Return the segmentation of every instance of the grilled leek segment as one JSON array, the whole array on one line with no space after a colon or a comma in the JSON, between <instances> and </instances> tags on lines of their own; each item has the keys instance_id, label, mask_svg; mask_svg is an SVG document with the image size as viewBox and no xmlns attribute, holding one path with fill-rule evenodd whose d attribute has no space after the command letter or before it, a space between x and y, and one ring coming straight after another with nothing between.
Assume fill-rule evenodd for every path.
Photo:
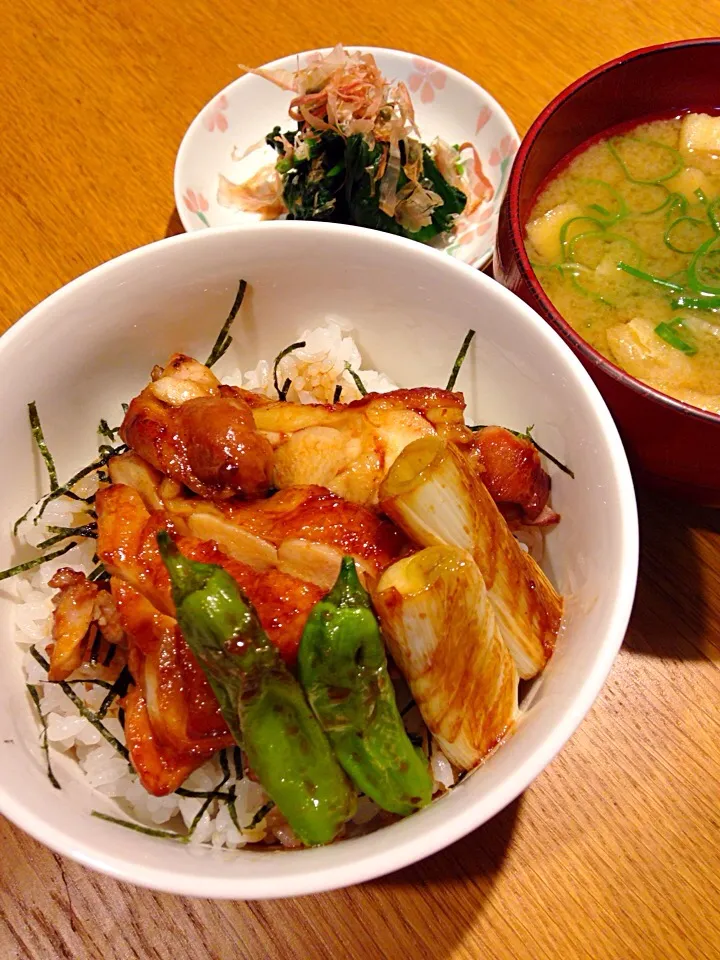
<instances>
[{"instance_id":1,"label":"grilled leek segment","mask_svg":"<svg viewBox=\"0 0 720 960\"><path fill-rule=\"evenodd\" d=\"M436 437L426 437L409 444L396 460L380 488L380 507L413 540L422 546L445 544L456 546L471 553L481 572L496 616L500 632L515 662L520 677L527 679L541 671L552 653L562 614L562 600L533 559L522 550L483 483L474 473L468 461L456 446Z\"/></svg>"},{"instance_id":2,"label":"grilled leek segment","mask_svg":"<svg viewBox=\"0 0 720 960\"><path fill-rule=\"evenodd\" d=\"M514 663L498 631L496 621L480 571L469 553L452 546L435 546L423 550L395 563L384 572L378 584L374 599L392 655L406 678L424 721L447 757L459 768L474 768L511 730L516 719L518 678Z\"/></svg>"}]
</instances>

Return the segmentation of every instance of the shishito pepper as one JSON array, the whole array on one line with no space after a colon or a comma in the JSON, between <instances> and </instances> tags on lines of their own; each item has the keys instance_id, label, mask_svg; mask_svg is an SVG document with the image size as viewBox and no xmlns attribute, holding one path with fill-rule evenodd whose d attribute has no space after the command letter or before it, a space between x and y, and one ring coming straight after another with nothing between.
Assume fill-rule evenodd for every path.
<instances>
[{"instance_id":1,"label":"shishito pepper","mask_svg":"<svg viewBox=\"0 0 720 960\"><path fill-rule=\"evenodd\" d=\"M383 639L367 592L359 581L353 557L345 556L335 586L312 610L302 636L298 659L299 676L315 714L329 738L338 759L357 787L384 809L405 816L430 802L433 782L426 758L409 740L397 707L393 685L389 675Z\"/></svg>"},{"instance_id":2,"label":"shishito pepper","mask_svg":"<svg viewBox=\"0 0 720 960\"><path fill-rule=\"evenodd\" d=\"M210 682L230 730L246 752L251 769L301 841L308 846L331 842L356 809L355 793L337 760L296 679L290 674L278 651L266 636L255 611L231 576L220 566L193 561L183 556L164 530L157 537L160 552L169 573L179 626L185 639Z\"/></svg>"}]
</instances>

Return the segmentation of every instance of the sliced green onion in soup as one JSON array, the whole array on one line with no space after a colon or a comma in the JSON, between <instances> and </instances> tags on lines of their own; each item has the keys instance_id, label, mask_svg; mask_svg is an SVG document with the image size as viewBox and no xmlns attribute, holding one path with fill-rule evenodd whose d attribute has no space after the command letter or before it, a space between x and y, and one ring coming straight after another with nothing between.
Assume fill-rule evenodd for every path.
<instances>
[{"instance_id":1,"label":"sliced green onion in soup","mask_svg":"<svg viewBox=\"0 0 720 960\"><path fill-rule=\"evenodd\" d=\"M688 268L688 287L702 294L720 294L720 236L715 235L703 243L695 253Z\"/></svg>"},{"instance_id":2,"label":"sliced green onion in soup","mask_svg":"<svg viewBox=\"0 0 720 960\"><path fill-rule=\"evenodd\" d=\"M575 237L592 232L600 233L604 232L606 228L606 224L594 217L586 216L576 216L569 219L562 224L559 233L559 238L563 259L566 262L572 260L572 256L569 249L569 245ZM570 236L569 235L572 225L580 222L594 224L593 230L579 230Z\"/></svg>"},{"instance_id":3,"label":"sliced green onion in soup","mask_svg":"<svg viewBox=\"0 0 720 960\"><path fill-rule=\"evenodd\" d=\"M683 293L683 288L681 285L664 278L643 271L623 261L619 261L617 265L619 269L638 279L657 285L678 293Z\"/></svg>"},{"instance_id":4,"label":"sliced green onion in soup","mask_svg":"<svg viewBox=\"0 0 720 960\"><path fill-rule=\"evenodd\" d=\"M672 222L663 235L663 241L669 249L679 254L690 255L694 254L700 245L712 236L713 228L706 220L688 216L682 216Z\"/></svg>"},{"instance_id":5,"label":"sliced green onion in soup","mask_svg":"<svg viewBox=\"0 0 720 960\"><path fill-rule=\"evenodd\" d=\"M652 185L660 184L678 174L685 166L685 162L679 151L674 148L656 141L647 141L631 136L609 138L607 147L613 157L619 164L628 180L635 184ZM653 166L653 157L659 169L655 176L643 177L635 177L627 164L629 160L637 166L642 166L644 172ZM634 154L632 159L628 154Z\"/></svg>"},{"instance_id":6,"label":"sliced green onion in soup","mask_svg":"<svg viewBox=\"0 0 720 960\"><path fill-rule=\"evenodd\" d=\"M694 356L697 352L697 347L684 338L681 332L684 330L682 320L678 318L669 322L662 322L655 327L655 333L662 339L672 347L680 351L689 356Z\"/></svg>"},{"instance_id":7,"label":"sliced green onion in soup","mask_svg":"<svg viewBox=\"0 0 720 960\"><path fill-rule=\"evenodd\" d=\"M626 202L620 193L610 184L604 180L596 178L582 178L577 181L583 184L589 188L585 194L584 201L587 208L610 222L616 222L624 218L629 212Z\"/></svg>"}]
</instances>

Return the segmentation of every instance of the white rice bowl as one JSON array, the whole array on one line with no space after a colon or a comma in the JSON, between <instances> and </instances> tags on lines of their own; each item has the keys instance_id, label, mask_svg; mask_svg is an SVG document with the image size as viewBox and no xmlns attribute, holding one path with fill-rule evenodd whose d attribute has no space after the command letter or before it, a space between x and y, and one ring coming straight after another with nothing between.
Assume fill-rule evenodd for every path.
<instances>
[{"instance_id":1,"label":"white rice bowl","mask_svg":"<svg viewBox=\"0 0 720 960\"><path fill-rule=\"evenodd\" d=\"M52 598L57 592L47 583L60 567L70 566L89 575L93 569L94 539L85 539L68 553L9 581L9 590L16 600L15 619L16 642L26 649L23 664L26 681L37 689L45 726L37 725L41 743L46 732L50 765L58 752L77 760L85 785L119 804L119 816L126 812L142 828L168 827L193 843L235 849L251 842L297 847L297 841L285 823L256 818L270 800L264 790L228 760L230 776L225 778L218 755L206 762L183 782L183 790L211 794L220 788L221 799L173 794L159 798L147 792L131 766L89 721L57 683L48 681L45 669L28 651L32 646L49 661L48 645L52 643ZM292 382L286 399L302 403L331 403L339 386L343 403L363 396L349 369L354 372L367 392L388 392L397 386L380 372L363 368L361 354L352 336L352 325L330 318L323 325L302 332L296 341L306 344L281 359L277 367L278 383ZM51 501L38 519L37 505L18 529L19 541L33 547L54 534L53 526L75 527L92 519L77 502L63 496ZM75 692L90 710L96 713L109 691L93 683L75 684L77 680L97 678L111 684L117 679L125 659L117 655L109 666L86 664L69 678ZM435 796L454 786L458 774L436 743L429 744L419 711L414 707L405 715L406 729L423 737L434 779ZM276 398L272 360L261 360L252 371L231 370L221 378L223 383L243 387L271 398ZM352 823L363 830L381 825L380 808L362 794ZM126 742L116 700L101 723L123 747ZM89 496L99 487L95 473L72 487L79 496ZM405 687L404 704L411 699Z\"/></svg>"},{"instance_id":2,"label":"white rice bowl","mask_svg":"<svg viewBox=\"0 0 720 960\"><path fill-rule=\"evenodd\" d=\"M566 599L565 628L549 665L524 699L521 721L512 737L471 775L414 815L329 846L273 853L249 843L235 850L214 848L207 841L185 844L144 835L89 816L93 809L128 820L141 817L100 789L119 777L109 769L107 782L90 788L73 747L63 753L50 749L61 791L50 784L22 671L24 652L12 639L18 606L24 634L41 643L48 626L47 599L32 592L42 577L0 582L0 633L5 639L5 669L0 672L0 813L59 853L128 882L182 895L239 899L296 896L360 882L399 869L462 838L516 798L563 747L596 698L621 643L631 609L637 572L637 517L627 461L611 417L586 372L561 339L529 307L483 275L420 245L378 233L319 223L278 222L189 234L136 250L80 277L38 306L0 338L0 400L4 413L0 431L0 522L5 529L47 488L47 476L27 428L26 403L35 400L62 480L97 454L95 430L100 416L116 424L120 404L144 388L150 368L178 349L204 360L243 275L251 290L233 330L234 343L217 368L218 376L256 368L259 358L273 357L285 345L329 319L351 324L365 363L402 387L443 385L468 327L478 332L458 380L473 422L503 423L519 430L534 422L536 438L575 471L574 481L552 468L553 504L564 519L546 541L545 567ZM27 559L35 553L7 537L0 539L0 569ZM52 726L62 745L77 734L66 728ZM80 549L59 561L71 566L80 561ZM180 814L158 827L185 826Z\"/></svg>"}]
</instances>

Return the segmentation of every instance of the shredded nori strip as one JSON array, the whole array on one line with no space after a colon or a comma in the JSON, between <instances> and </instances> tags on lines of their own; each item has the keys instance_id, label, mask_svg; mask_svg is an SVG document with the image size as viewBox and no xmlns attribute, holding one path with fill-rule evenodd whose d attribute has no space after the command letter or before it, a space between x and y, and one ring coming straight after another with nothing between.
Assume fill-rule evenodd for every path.
<instances>
[{"instance_id":1,"label":"shredded nori strip","mask_svg":"<svg viewBox=\"0 0 720 960\"><path fill-rule=\"evenodd\" d=\"M112 456L121 454L129 449L124 443L114 448L108 448L108 452L100 456L94 460L88 465L80 470L63 485L54 490L43 499L37 517L34 519L36 524L42 516L46 508L50 502L57 498L66 494L80 480L94 472L99 472Z\"/></svg>"},{"instance_id":2,"label":"shredded nori strip","mask_svg":"<svg viewBox=\"0 0 720 960\"><path fill-rule=\"evenodd\" d=\"M103 638L101 632L95 626L95 636L94 636L90 654L89 663L93 665L97 664Z\"/></svg>"},{"instance_id":3,"label":"shredded nori strip","mask_svg":"<svg viewBox=\"0 0 720 960\"><path fill-rule=\"evenodd\" d=\"M470 329L465 337L458 354L453 365L452 371L447 383L446 390L451 391L454 389L457 378L471 343L475 335L475 331Z\"/></svg>"},{"instance_id":4,"label":"shredded nori strip","mask_svg":"<svg viewBox=\"0 0 720 960\"><path fill-rule=\"evenodd\" d=\"M227 351L233 341L233 337L228 337L223 345L218 352L215 359L215 363L219 361L224 355Z\"/></svg>"},{"instance_id":5,"label":"shredded nori strip","mask_svg":"<svg viewBox=\"0 0 720 960\"><path fill-rule=\"evenodd\" d=\"M42 727L42 733L41 748L45 756L46 761L48 778L55 789L61 789L61 785L57 780L52 770L49 752L47 722L41 710L40 699L36 686L31 684L26 684L26 687L32 699L37 711Z\"/></svg>"},{"instance_id":6,"label":"shredded nori strip","mask_svg":"<svg viewBox=\"0 0 720 960\"><path fill-rule=\"evenodd\" d=\"M534 438L531 433L534 428L534 424L526 428L525 434L519 434L528 439L539 452L559 468L563 472L572 479L575 479L575 475L573 471L542 447L540 445Z\"/></svg>"},{"instance_id":7,"label":"shredded nori strip","mask_svg":"<svg viewBox=\"0 0 720 960\"><path fill-rule=\"evenodd\" d=\"M87 497L82 497L73 491L67 490L63 495L74 501L82 502L89 505L94 503L96 497L96 493L91 494Z\"/></svg>"},{"instance_id":8,"label":"shredded nori strip","mask_svg":"<svg viewBox=\"0 0 720 960\"><path fill-rule=\"evenodd\" d=\"M242 752L240 746L235 746L233 749L233 759L235 770L235 780L241 780L244 776L244 771L242 759Z\"/></svg>"},{"instance_id":9,"label":"shredded nori strip","mask_svg":"<svg viewBox=\"0 0 720 960\"><path fill-rule=\"evenodd\" d=\"M544 456L570 477L575 480L574 472L545 449L536 441L531 432L534 428L533 424L523 432L514 430L505 426L503 429L507 429L510 433L519 438L526 439ZM473 432L488 428L489 424L477 424L467 427Z\"/></svg>"},{"instance_id":10,"label":"shredded nori strip","mask_svg":"<svg viewBox=\"0 0 720 960\"><path fill-rule=\"evenodd\" d=\"M44 550L62 541L76 536L95 539L97 538L97 524L94 522L72 528L70 527L48 526L48 530L55 534L37 545L38 549Z\"/></svg>"},{"instance_id":11,"label":"shredded nori strip","mask_svg":"<svg viewBox=\"0 0 720 960\"><path fill-rule=\"evenodd\" d=\"M275 806L275 802L271 800L266 803L257 811L249 824L241 829L248 830L252 829L260 823Z\"/></svg>"},{"instance_id":12,"label":"shredded nori strip","mask_svg":"<svg viewBox=\"0 0 720 960\"><path fill-rule=\"evenodd\" d=\"M102 663L104 667L108 667L112 662L116 654L118 649L116 644L109 644L108 651Z\"/></svg>"},{"instance_id":13,"label":"shredded nori strip","mask_svg":"<svg viewBox=\"0 0 720 960\"><path fill-rule=\"evenodd\" d=\"M187 836L188 840L193 834L204 814L213 800L217 798L222 788L229 778L230 774L229 769L213 791L209 794L197 813L191 824Z\"/></svg>"},{"instance_id":14,"label":"shredded nori strip","mask_svg":"<svg viewBox=\"0 0 720 960\"><path fill-rule=\"evenodd\" d=\"M403 708L400 712L400 716L403 717L407 715L416 705L415 699L411 699Z\"/></svg>"},{"instance_id":15,"label":"shredded nori strip","mask_svg":"<svg viewBox=\"0 0 720 960\"><path fill-rule=\"evenodd\" d=\"M104 564L100 563L90 572L87 578L90 582L94 582L110 576L105 568Z\"/></svg>"},{"instance_id":16,"label":"shredded nori strip","mask_svg":"<svg viewBox=\"0 0 720 960\"><path fill-rule=\"evenodd\" d=\"M100 720L104 718L112 704L117 699L126 695L129 685L134 682L133 678L127 665L124 665L101 704L97 712L97 718Z\"/></svg>"},{"instance_id":17,"label":"shredded nori strip","mask_svg":"<svg viewBox=\"0 0 720 960\"><path fill-rule=\"evenodd\" d=\"M343 389L342 384L336 384L333 397L333 404L339 403Z\"/></svg>"},{"instance_id":18,"label":"shredded nori strip","mask_svg":"<svg viewBox=\"0 0 720 960\"><path fill-rule=\"evenodd\" d=\"M114 443L115 442L117 433L120 428L110 428L108 423L103 417L99 422L97 433Z\"/></svg>"},{"instance_id":19,"label":"shredded nori strip","mask_svg":"<svg viewBox=\"0 0 720 960\"><path fill-rule=\"evenodd\" d=\"M77 541L73 541L56 551L33 559L17 565L0 572L0 581L30 570L58 557L63 555L69 551L77 545Z\"/></svg>"},{"instance_id":20,"label":"shredded nori strip","mask_svg":"<svg viewBox=\"0 0 720 960\"><path fill-rule=\"evenodd\" d=\"M235 808L236 792L235 785L232 785L227 793L224 797L228 812L235 828L240 832L241 828L238 821L236 807ZM226 780L230 777L230 767L229 763L228 750L226 749L220 752L220 762L221 768Z\"/></svg>"},{"instance_id":21,"label":"shredded nori strip","mask_svg":"<svg viewBox=\"0 0 720 960\"><path fill-rule=\"evenodd\" d=\"M125 760L129 760L129 753L126 747L116 739L97 717L75 693L70 685L65 681L55 681L77 708L81 716L88 720ZM29 650L34 659L48 671L50 664L33 645Z\"/></svg>"},{"instance_id":22,"label":"shredded nori strip","mask_svg":"<svg viewBox=\"0 0 720 960\"><path fill-rule=\"evenodd\" d=\"M229 815L234 826L238 832L242 831L237 814L235 802L236 800L236 790L235 785L232 785L229 792L229 796L226 802Z\"/></svg>"},{"instance_id":23,"label":"shredded nori strip","mask_svg":"<svg viewBox=\"0 0 720 960\"><path fill-rule=\"evenodd\" d=\"M130 821L114 817L96 810L91 810L91 816L151 836L175 840L184 843L188 842L189 835L184 835L169 831L149 827Z\"/></svg>"},{"instance_id":24,"label":"shredded nori strip","mask_svg":"<svg viewBox=\"0 0 720 960\"><path fill-rule=\"evenodd\" d=\"M173 793L186 798L208 799L206 798L228 801L230 797L230 792L223 792L216 789L210 790L193 790L182 787L178 787Z\"/></svg>"},{"instance_id":25,"label":"shredded nori strip","mask_svg":"<svg viewBox=\"0 0 720 960\"><path fill-rule=\"evenodd\" d=\"M306 347L306 341L300 341L291 344L282 350L275 359L273 365L273 382L280 401L285 401L286 397L291 381L287 379L281 391L278 380L278 368L279 364L285 356L294 351Z\"/></svg>"},{"instance_id":26,"label":"shredded nori strip","mask_svg":"<svg viewBox=\"0 0 720 960\"><path fill-rule=\"evenodd\" d=\"M12 531L14 536L16 536L20 525L25 521L28 516L35 505L36 504L31 504L27 509L23 515L16 520L13 526Z\"/></svg>"},{"instance_id":27,"label":"shredded nori strip","mask_svg":"<svg viewBox=\"0 0 720 960\"><path fill-rule=\"evenodd\" d=\"M220 790L230 775L229 769L213 791L203 792L185 790L181 788L174 792L183 796L204 797L205 801L194 818L187 833L183 835L174 832L146 827L144 825L121 819L93 810L91 815L115 824L152 836L175 840L185 843L189 842L204 814L213 800L218 799L226 799L230 797L230 793L224 793Z\"/></svg>"},{"instance_id":28,"label":"shredded nori strip","mask_svg":"<svg viewBox=\"0 0 720 960\"><path fill-rule=\"evenodd\" d=\"M228 348L232 340L228 332L242 304L247 287L247 282L241 278L235 299L227 318L220 331L205 365L210 368L219 360Z\"/></svg>"},{"instance_id":29,"label":"shredded nori strip","mask_svg":"<svg viewBox=\"0 0 720 960\"><path fill-rule=\"evenodd\" d=\"M108 681L98 678L89 678L85 678L62 681L70 685L76 685L93 684L104 688L111 691L113 685ZM53 681L47 680L46 683L56 684L61 681Z\"/></svg>"},{"instance_id":30,"label":"shredded nori strip","mask_svg":"<svg viewBox=\"0 0 720 960\"><path fill-rule=\"evenodd\" d=\"M413 746L417 747L421 747L423 743L423 737L419 734L411 733L406 734Z\"/></svg>"},{"instance_id":31,"label":"shredded nori strip","mask_svg":"<svg viewBox=\"0 0 720 960\"><path fill-rule=\"evenodd\" d=\"M44 460L48 473L51 491L56 490L59 486L57 477L57 473L53 458L48 449L44 436L35 401L28 403L28 411L32 434L36 444Z\"/></svg>"},{"instance_id":32,"label":"shredded nori strip","mask_svg":"<svg viewBox=\"0 0 720 960\"><path fill-rule=\"evenodd\" d=\"M349 373L355 384L358 390L363 397L367 395L368 392L359 376L351 367L349 363L345 363L345 370Z\"/></svg>"}]
</instances>

